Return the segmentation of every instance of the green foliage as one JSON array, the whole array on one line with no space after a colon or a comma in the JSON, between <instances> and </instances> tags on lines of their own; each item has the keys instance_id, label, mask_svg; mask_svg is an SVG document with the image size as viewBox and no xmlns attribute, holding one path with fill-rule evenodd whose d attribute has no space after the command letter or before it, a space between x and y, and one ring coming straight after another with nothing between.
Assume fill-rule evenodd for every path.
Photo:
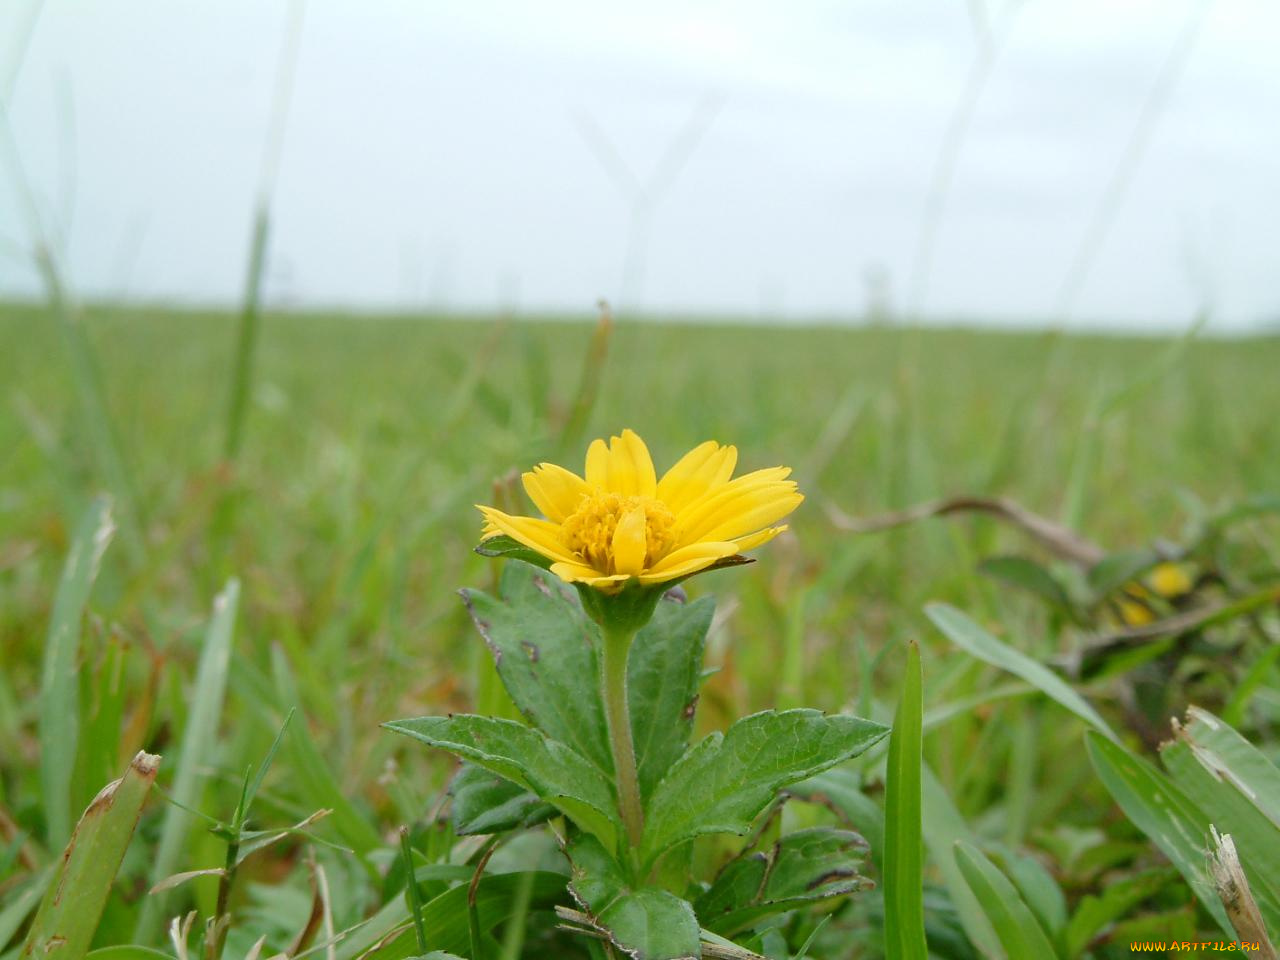
<instances>
[{"instance_id":1,"label":"green foliage","mask_svg":"<svg viewBox=\"0 0 1280 960\"><path fill-rule=\"evenodd\" d=\"M572 841L566 851L572 866L571 892L588 912L594 926L620 949L637 960L684 960L701 956L700 929L692 907L688 902L661 888L630 886L625 870L594 837L583 835Z\"/></svg>"},{"instance_id":2,"label":"green foliage","mask_svg":"<svg viewBox=\"0 0 1280 960\"><path fill-rule=\"evenodd\" d=\"M852 716L827 716L816 710L796 709L779 713L767 711L739 720L723 734L713 733L691 748L662 779L647 808L642 862L647 863L677 844L707 833L745 833L779 790L862 753L888 734L887 727Z\"/></svg>"},{"instance_id":3,"label":"green foliage","mask_svg":"<svg viewBox=\"0 0 1280 960\"><path fill-rule=\"evenodd\" d=\"M203 958L221 878L204 875L172 889L155 934L131 947L168 817L187 825L175 872L221 869L246 770L259 772L289 710L298 708L244 825L223 960L240 959L265 934L262 955L326 956L352 960L373 948L394 958L421 954L409 924L404 871L389 839L408 823L427 920L449 935L429 948L469 956L468 889L490 835L459 836L454 828L503 832L475 891L487 960L603 958L603 948L557 927L569 869L551 839L567 823L524 829L554 809L513 783L471 766L495 793L472 804L443 795L453 760L378 729L389 715L513 712L452 590L469 582L500 598L490 562L474 554L477 502L524 504L510 469L579 450L583 438L631 424L667 459L709 436L740 445L745 469L790 461L809 500L758 565L691 582L689 605L660 604L657 617L691 612L714 589L719 611L694 688L698 713L669 740L683 745L754 711L810 703L888 721L904 674L897 651L917 637L930 664L923 735L924 920L936 958L998 957L1001 945L954 859L956 838L986 852L1049 934L1047 899L1024 874L1023 857L1041 862L1067 902L1066 957L1127 955L1128 939L1218 936L1215 920L1157 845L1170 824L1153 820L1151 839L1120 812L1080 741L1083 724L1027 684L958 655L954 641L920 629L922 604L941 599L1076 690L1138 759L1169 738L1168 718L1196 702L1226 720L1270 762L1280 713L1276 609L1280 340L1201 340L1185 348L1174 372L1088 419L1165 348L1160 339L922 330L619 324L607 367L584 360L589 323L271 314L262 318L239 458L222 464L236 316L90 307L74 331L101 380L97 389L74 391L59 330L38 308L0 305L0 377L6 385L0 430L0 950L15 958L59 861L42 769L69 774L65 824L138 748L179 756L189 731L210 599L233 571L243 583L232 661L211 746L200 755L194 810L151 804L120 867L92 945L113 960L158 960L175 952L163 925L194 910L189 955ZM1132 552L1176 558L1195 581L1188 597L1144 599L1162 620L1186 616L1176 635L1143 636L1114 617L1116 594L1146 580L1146 568L1099 599L1083 565L986 516L866 535L833 527L829 505L856 517L956 492L1006 495L1042 515L1066 517L1107 556ZM871 843L869 873L884 892L884 745L786 790L796 795L769 831L845 825ZM736 938L754 953L828 960L878 957L885 923L879 894L778 914ZM60 576L86 503L110 489L121 527L66 646L49 649ZM712 834L672 850L647 878L692 903L745 842ZM1197 797L1187 868L1203 874L1202 820L1243 810L1213 794ZM41 696L43 662L73 652L74 679L55 702ZM1034 562L1069 595L1076 621L1025 570L986 557ZM668 718L689 680L654 682ZM600 387L591 407L572 398L586 371ZM225 499L235 503L216 549L211 534ZM165 763L158 785L171 796L177 763ZM649 796L665 760L641 767ZM774 833L745 841L748 852L771 850ZM63 722L77 742L41 734ZM495 821L469 821L492 801Z\"/></svg>"},{"instance_id":4,"label":"green foliage","mask_svg":"<svg viewBox=\"0 0 1280 960\"><path fill-rule=\"evenodd\" d=\"M621 828L611 787L603 772L569 747L515 721L470 715L459 715L451 717L424 717L387 722L385 727L432 746L450 751L534 793L598 836L607 848L614 847Z\"/></svg>"},{"instance_id":5,"label":"green foliage","mask_svg":"<svg viewBox=\"0 0 1280 960\"><path fill-rule=\"evenodd\" d=\"M908 646L907 668L890 738L886 777L885 852L883 859L885 918L884 923L886 960L927 960L928 949L925 937L923 898L924 868L921 793L923 696L923 677L918 646L913 643Z\"/></svg>"},{"instance_id":6,"label":"green foliage","mask_svg":"<svg viewBox=\"0 0 1280 960\"><path fill-rule=\"evenodd\" d=\"M956 844L955 857L962 873L993 927L1006 955L1011 959L1036 957L1050 958L1059 956L1048 936L1024 901L1015 887L993 863L974 847L961 841Z\"/></svg>"},{"instance_id":7,"label":"green foliage","mask_svg":"<svg viewBox=\"0 0 1280 960\"><path fill-rule=\"evenodd\" d=\"M104 787L80 819L31 926L21 955L23 959L55 955L61 960L81 960L87 953L123 858L131 840L160 763L160 757L140 753L132 762L121 779Z\"/></svg>"},{"instance_id":8,"label":"green foliage","mask_svg":"<svg viewBox=\"0 0 1280 960\"><path fill-rule=\"evenodd\" d=\"M49 846L58 848L65 844L70 833L72 775L75 769L78 742L80 633L84 610L103 555L114 533L109 500L99 496L87 507L76 529L58 587L46 641L40 692L40 772Z\"/></svg>"},{"instance_id":9,"label":"green foliage","mask_svg":"<svg viewBox=\"0 0 1280 960\"><path fill-rule=\"evenodd\" d=\"M866 878L859 874L866 850L866 841L857 833L825 827L814 827L785 834L763 851L745 850L723 867L708 890L699 897L694 905L698 916L709 930L729 936L756 925L763 918L833 898L855 893L866 886Z\"/></svg>"}]
</instances>

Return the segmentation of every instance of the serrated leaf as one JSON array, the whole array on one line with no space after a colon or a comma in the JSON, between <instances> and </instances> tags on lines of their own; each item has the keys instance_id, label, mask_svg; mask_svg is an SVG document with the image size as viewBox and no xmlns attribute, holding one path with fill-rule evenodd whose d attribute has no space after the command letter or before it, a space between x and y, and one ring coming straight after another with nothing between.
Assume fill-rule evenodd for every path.
<instances>
[{"instance_id":1,"label":"serrated leaf","mask_svg":"<svg viewBox=\"0 0 1280 960\"><path fill-rule=\"evenodd\" d=\"M975 847L960 840L956 845L954 853L958 865L965 879L990 921L1008 957L1012 960L1027 958L1053 958L1058 955L1051 941L1013 885L996 866Z\"/></svg>"},{"instance_id":2,"label":"serrated leaf","mask_svg":"<svg viewBox=\"0 0 1280 960\"><path fill-rule=\"evenodd\" d=\"M1205 856L1211 827L1205 816L1170 779L1123 747L1093 732L1087 732L1086 745L1091 762L1107 790L1126 815L1173 863L1209 913L1229 938L1235 935L1216 893L1205 874Z\"/></svg>"},{"instance_id":3,"label":"serrated leaf","mask_svg":"<svg viewBox=\"0 0 1280 960\"><path fill-rule=\"evenodd\" d=\"M562 742L593 763L606 776L612 778L612 760L598 686L599 632L558 578L521 562L504 565L498 598L473 590L460 591L473 621L493 655L499 675L511 699L529 723L553 739Z\"/></svg>"},{"instance_id":4,"label":"serrated leaf","mask_svg":"<svg viewBox=\"0 0 1280 960\"><path fill-rule=\"evenodd\" d=\"M867 852L866 842L858 833L826 827L814 827L783 836L766 851L746 851L725 865L710 888L695 902L696 913L707 928L727 937L751 927L759 920L771 915L835 897L851 894L868 885L869 881L858 873Z\"/></svg>"},{"instance_id":5,"label":"serrated leaf","mask_svg":"<svg viewBox=\"0 0 1280 960\"><path fill-rule=\"evenodd\" d=\"M1027 681L1110 739L1115 739L1115 734L1106 722L1089 703L1066 682L1042 663L1000 641L963 613L947 604L931 603L925 607L927 616L952 641L975 657L1009 672Z\"/></svg>"},{"instance_id":6,"label":"serrated leaf","mask_svg":"<svg viewBox=\"0 0 1280 960\"><path fill-rule=\"evenodd\" d=\"M621 825L617 817L612 785L594 765L568 747L525 725L509 720L469 715L457 715L449 717L424 717L388 722L385 727L460 756L532 792L566 814L582 828L596 835L609 849L614 847Z\"/></svg>"},{"instance_id":7,"label":"serrated leaf","mask_svg":"<svg viewBox=\"0 0 1280 960\"><path fill-rule=\"evenodd\" d=\"M688 750L657 786L647 810L641 860L647 864L670 847L699 835L719 832L743 834L780 789L860 754L888 734L885 726L853 716L829 716L809 708L781 712L767 711L738 720L725 734L713 733Z\"/></svg>"},{"instance_id":8,"label":"serrated leaf","mask_svg":"<svg viewBox=\"0 0 1280 960\"><path fill-rule=\"evenodd\" d=\"M623 868L593 836L579 835L565 849L572 866L571 891L596 926L622 952L635 960L695 960L701 956L699 924L691 904L667 891L651 887L633 888L626 882Z\"/></svg>"},{"instance_id":9,"label":"serrated leaf","mask_svg":"<svg viewBox=\"0 0 1280 960\"><path fill-rule=\"evenodd\" d=\"M664 775L686 750L692 732L707 633L716 607L712 598L705 597L688 604L665 600L659 602L653 618L637 635L630 652L628 668L628 696L642 800L647 801Z\"/></svg>"},{"instance_id":10,"label":"serrated leaf","mask_svg":"<svg viewBox=\"0 0 1280 960\"><path fill-rule=\"evenodd\" d=\"M450 786L453 828L458 835L488 834L526 828L542 822L555 814L555 808L541 800L533 793L476 765L464 763Z\"/></svg>"}]
</instances>

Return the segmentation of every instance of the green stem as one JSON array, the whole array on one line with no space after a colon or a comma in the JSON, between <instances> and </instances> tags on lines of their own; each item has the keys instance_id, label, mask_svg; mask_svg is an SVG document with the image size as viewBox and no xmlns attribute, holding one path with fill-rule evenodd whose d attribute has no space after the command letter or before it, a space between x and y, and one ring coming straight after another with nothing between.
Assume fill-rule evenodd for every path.
<instances>
[{"instance_id":1,"label":"green stem","mask_svg":"<svg viewBox=\"0 0 1280 960\"><path fill-rule=\"evenodd\" d=\"M627 694L627 664L629 651L636 631L605 625L603 629L603 647L601 669L601 690L614 762L616 787L620 811L631 850L638 851L643 833L643 818Z\"/></svg>"}]
</instances>

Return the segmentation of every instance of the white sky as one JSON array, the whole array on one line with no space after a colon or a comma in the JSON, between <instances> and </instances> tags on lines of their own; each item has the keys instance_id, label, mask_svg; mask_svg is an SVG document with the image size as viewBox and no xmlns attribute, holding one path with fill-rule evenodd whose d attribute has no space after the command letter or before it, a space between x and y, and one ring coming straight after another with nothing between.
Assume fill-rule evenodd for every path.
<instances>
[{"instance_id":1,"label":"white sky","mask_svg":"<svg viewBox=\"0 0 1280 960\"><path fill-rule=\"evenodd\" d=\"M306 6L295 87L274 194L269 298L283 304L591 311L598 296L656 311L850 316L866 309L869 271L884 276L891 305L937 317L1015 323L1060 320L1064 277L1161 71L1199 0L1030 0L984 6L995 33L1008 32L973 115L935 237L927 286L911 285L925 201L943 139L977 50L971 5L955 0L591 3L587 2L314 0ZM9 110L22 160L80 295L232 303L239 297L288 3L283 0L45 0ZM1280 316L1280 8L1273 0L1207 0L1207 15L1069 317L1076 322L1183 326L1204 302L1220 326L1245 327ZM583 122L595 125L643 180L697 107L720 103L690 159L653 208L643 276L623 290L630 207L583 137ZM35 274L14 252L28 238L3 152L0 159L0 296L38 292ZM0 3L0 94L19 32L31 0Z\"/></svg>"}]
</instances>

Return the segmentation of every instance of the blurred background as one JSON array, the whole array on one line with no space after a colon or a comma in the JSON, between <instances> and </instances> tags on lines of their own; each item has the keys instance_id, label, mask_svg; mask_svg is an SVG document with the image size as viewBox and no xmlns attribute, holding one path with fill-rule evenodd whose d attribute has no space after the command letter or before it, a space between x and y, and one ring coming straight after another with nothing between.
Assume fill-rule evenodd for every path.
<instances>
[{"instance_id":1,"label":"blurred background","mask_svg":"<svg viewBox=\"0 0 1280 960\"><path fill-rule=\"evenodd\" d=\"M0 291L11 298L40 296L23 189L68 278L83 298L215 305L239 302L256 197L270 202L272 225L263 295L268 305L380 310L590 312L597 297L645 313L845 322L868 314L1018 325L1068 324L1143 329L1183 327L1204 307L1215 329L1251 330L1280 318L1277 282L1280 131L1280 9L1265 0L1153 0L735 3L655 3L628 8L582 2L412 2L34 3L16 0L0 8L0 93L12 141L0 187ZM28 187L16 185L12 165L20 160Z\"/></svg>"},{"instance_id":2,"label":"blurred background","mask_svg":"<svg viewBox=\"0 0 1280 960\"><path fill-rule=\"evenodd\" d=\"M409 824L420 853L439 866L455 855L444 790L455 765L380 728L390 718L459 711L516 715L456 589L497 589L500 563L475 555L480 502L528 513L518 473L544 460L579 469L589 440L635 428L661 470L708 437L739 447L741 472L788 463L807 500L756 564L691 580L688 593L717 598L697 721L699 735L759 709L804 705L891 721L910 641L924 660L928 926L937 958L1000 956L952 851L961 836L1014 865L1066 960L1114 960L1137 938L1206 939L1218 927L1192 892L1203 846L1171 868L1165 834L1126 819L1084 749L1085 723L1062 710L1064 683L1149 762L1189 703L1214 711L1272 757L1280 755L1280 230L1280 5L1262 0L857 0L777 4L232 0L9 0L0 4L0 960L14 960L75 818L139 748L165 755L159 800L145 811L93 943L166 949L170 916L232 914L227 957L296 952L316 937L314 863L330 876L341 960L356 960L400 897L394 831ZM189 811L226 823L289 716L294 717L254 808L255 829L334 815L254 855L227 899L208 874L156 898L146 892L172 875L224 864L229 844ZM796 911L770 958L881 960L883 894L868 891L822 926L815 911ZM884 767L878 753L845 770L847 810L796 815L883 835ZM504 959L589 956L544 904L506 925ZM1242 850L1268 871L1268 921L1280 924L1280 832L1239 832ZM991 635L982 657L922 612L930 601L952 602ZM708 876L735 848L717 837L695 851ZM529 835L561 869L549 834ZM406 936L376 957L406 957Z\"/></svg>"}]
</instances>

